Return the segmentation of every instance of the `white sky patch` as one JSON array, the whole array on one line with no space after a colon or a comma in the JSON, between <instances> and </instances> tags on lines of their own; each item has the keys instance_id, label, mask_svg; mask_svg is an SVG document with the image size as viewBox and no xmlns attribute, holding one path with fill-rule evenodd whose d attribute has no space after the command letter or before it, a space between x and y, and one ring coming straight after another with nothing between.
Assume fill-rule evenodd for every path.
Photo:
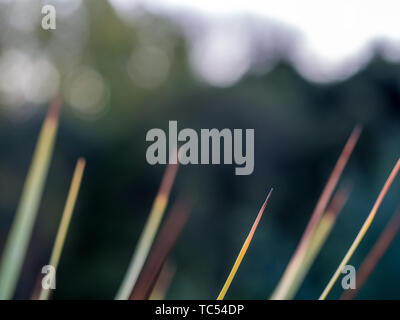
<instances>
[{"instance_id":1,"label":"white sky patch","mask_svg":"<svg viewBox=\"0 0 400 320\"><path fill-rule=\"evenodd\" d=\"M190 54L191 61L194 69L201 77L213 85L222 87L231 85L240 79L248 70L250 66L250 50L249 45L244 34L226 32L222 29L216 30L211 30L194 44Z\"/></svg>"},{"instance_id":2,"label":"white sky patch","mask_svg":"<svg viewBox=\"0 0 400 320\"><path fill-rule=\"evenodd\" d=\"M216 45L214 37L208 34L193 40L193 48L200 48L204 56L192 52L192 62L195 70L204 79L215 85L227 85L238 80L245 67L246 63L239 59L240 50L247 51L243 47L243 33L240 27L229 30L223 27L225 19L231 21L233 17L244 15L251 15L281 24L293 28L299 35L298 42L290 57L296 68L307 78L313 81L327 82L344 79L360 69L369 60L372 43L377 40L384 40L389 42L386 56L393 61L398 61L400 57L400 0L384 0L380 1L372 0L304 0L300 1L292 0L203 0L199 1L179 0L109 0L119 13L123 10L135 9L138 5L156 14L164 14L179 20L179 15L183 13L191 13L202 21L210 25L204 30L214 29L210 34L217 33L221 43ZM239 58L238 71L228 75L228 66ZM221 56L225 57L225 66L222 62ZM238 44L232 44L234 38ZM226 40L220 35L225 34ZM210 47L206 48L207 40Z\"/></svg>"}]
</instances>

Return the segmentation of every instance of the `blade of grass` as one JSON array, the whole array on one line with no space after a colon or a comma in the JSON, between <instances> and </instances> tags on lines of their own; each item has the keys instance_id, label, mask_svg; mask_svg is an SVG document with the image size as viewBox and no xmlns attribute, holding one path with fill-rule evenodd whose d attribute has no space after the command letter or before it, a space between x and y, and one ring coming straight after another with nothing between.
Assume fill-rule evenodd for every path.
<instances>
[{"instance_id":1,"label":"blade of grass","mask_svg":"<svg viewBox=\"0 0 400 320\"><path fill-rule=\"evenodd\" d=\"M272 188L268 194L266 199L260 210L252 227L243 245L228 277L222 289L217 298L217 300L223 300L238 269L244 257L251 242L260 220L266 207L273 190Z\"/></svg>"},{"instance_id":2,"label":"blade of grass","mask_svg":"<svg viewBox=\"0 0 400 320\"><path fill-rule=\"evenodd\" d=\"M130 297L131 300L143 300L148 299L164 264L175 245L189 217L190 209L191 205L184 199L181 199L176 202L168 215L152 248L145 263Z\"/></svg>"},{"instance_id":3,"label":"blade of grass","mask_svg":"<svg viewBox=\"0 0 400 320\"><path fill-rule=\"evenodd\" d=\"M149 298L149 300L164 300L174 277L176 273L176 266L170 262L168 261L167 261L162 269L158 278L151 294Z\"/></svg>"},{"instance_id":4,"label":"blade of grass","mask_svg":"<svg viewBox=\"0 0 400 320\"><path fill-rule=\"evenodd\" d=\"M312 237L302 264L299 268L287 293L286 299L293 299L305 278L330 233L334 225L339 214L342 210L349 197L349 190L342 188L334 196L326 212L322 217L313 233Z\"/></svg>"},{"instance_id":5,"label":"blade of grass","mask_svg":"<svg viewBox=\"0 0 400 320\"><path fill-rule=\"evenodd\" d=\"M56 237L56 239L53 247L49 264L57 270L61 254L70 223L75 205L79 191L86 162L83 158L79 158L76 165L73 176L69 191L59 227ZM48 300L51 290L42 288L39 297L40 300Z\"/></svg>"},{"instance_id":6,"label":"blade of grass","mask_svg":"<svg viewBox=\"0 0 400 320\"><path fill-rule=\"evenodd\" d=\"M0 300L12 299L16 287L24 260L41 199L52 156L58 127L60 110L62 103L61 98L57 97L51 103L40 133L36 146L28 174L25 181L22 193L15 216L5 247L0 266Z\"/></svg>"},{"instance_id":7,"label":"blade of grass","mask_svg":"<svg viewBox=\"0 0 400 320\"><path fill-rule=\"evenodd\" d=\"M387 180L376 201L371 211L363 225L354 241L337 269L319 298L319 300L324 300L327 296L335 283L344 267L348 262L366 233L370 226L381 204L392 184L400 169L400 157Z\"/></svg>"},{"instance_id":8,"label":"blade of grass","mask_svg":"<svg viewBox=\"0 0 400 320\"><path fill-rule=\"evenodd\" d=\"M177 173L178 168L178 164L171 164L171 160L165 173L159 190L155 199L148 219L139 239L138 243L123 281L116 296L116 300L127 300L129 297L135 285L152 245L167 205L171 189ZM174 157L178 156L176 151Z\"/></svg>"},{"instance_id":9,"label":"blade of grass","mask_svg":"<svg viewBox=\"0 0 400 320\"><path fill-rule=\"evenodd\" d=\"M271 297L274 300L279 300L288 299L288 293L291 289L292 284L303 261L313 233L326 209L329 202L341 176L348 161L358 141L362 131L362 127L358 124L353 130L343 149L319 199L308 224L303 234L299 244Z\"/></svg>"},{"instance_id":10,"label":"blade of grass","mask_svg":"<svg viewBox=\"0 0 400 320\"><path fill-rule=\"evenodd\" d=\"M393 216L387 225L377 241L361 265L361 266L357 272L356 283L356 288L353 290L345 290L340 298L342 300L350 300L354 299L359 291L368 279L370 275L373 271L378 263L385 253L394 239L396 235L400 229L400 210L398 210Z\"/></svg>"}]
</instances>

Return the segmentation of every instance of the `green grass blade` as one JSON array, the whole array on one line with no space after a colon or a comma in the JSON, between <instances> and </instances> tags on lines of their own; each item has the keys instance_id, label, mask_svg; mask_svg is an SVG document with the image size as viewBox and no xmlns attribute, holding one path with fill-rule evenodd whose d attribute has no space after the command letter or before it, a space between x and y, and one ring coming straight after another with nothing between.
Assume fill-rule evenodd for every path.
<instances>
[{"instance_id":1,"label":"green grass blade","mask_svg":"<svg viewBox=\"0 0 400 320\"><path fill-rule=\"evenodd\" d=\"M149 300L165 300L168 290L173 280L176 273L176 268L175 264L168 260L164 265L157 280L152 292L149 298Z\"/></svg>"},{"instance_id":2,"label":"green grass blade","mask_svg":"<svg viewBox=\"0 0 400 320\"><path fill-rule=\"evenodd\" d=\"M343 149L328 180L312 214L311 218L295 251L292 257L271 297L274 300L281 300L288 299L288 293L290 289L298 271L302 264L311 240L312 235L326 209L334 191L354 149L358 141L362 131L362 127L358 124L352 132Z\"/></svg>"},{"instance_id":3,"label":"green grass blade","mask_svg":"<svg viewBox=\"0 0 400 320\"><path fill-rule=\"evenodd\" d=\"M79 191L86 162L83 158L79 158L77 162L74 172L71 184L64 209L54 245L53 247L49 265L53 266L57 270L61 254L72 216L76 201ZM39 297L40 300L48 300L51 290L42 288Z\"/></svg>"},{"instance_id":4,"label":"green grass blade","mask_svg":"<svg viewBox=\"0 0 400 320\"><path fill-rule=\"evenodd\" d=\"M24 260L41 199L53 151L58 126L59 112L62 103L60 98L56 98L52 102L40 133L26 180L23 189L22 194L11 229L6 243L0 266L0 299L12 299L19 277Z\"/></svg>"},{"instance_id":5,"label":"green grass blade","mask_svg":"<svg viewBox=\"0 0 400 320\"><path fill-rule=\"evenodd\" d=\"M190 214L191 208L191 202L181 197L173 206L162 225L145 263L134 287L130 299L133 300L147 300L152 292L158 277L164 265L175 246L186 224Z\"/></svg>"},{"instance_id":6,"label":"green grass blade","mask_svg":"<svg viewBox=\"0 0 400 320\"><path fill-rule=\"evenodd\" d=\"M312 236L304 258L302 264L299 266L298 271L295 275L286 295L285 299L293 299L305 278L330 233L334 225L339 214L347 201L349 194L347 190L341 188L335 195L325 214L323 215Z\"/></svg>"},{"instance_id":7,"label":"green grass blade","mask_svg":"<svg viewBox=\"0 0 400 320\"><path fill-rule=\"evenodd\" d=\"M130 296L148 255L152 245L167 206L171 189L177 173L178 165L176 164L169 164L164 175L160 188L155 199L146 224L143 230L131 261L127 272L116 296L116 300L127 300Z\"/></svg>"},{"instance_id":8,"label":"green grass blade","mask_svg":"<svg viewBox=\"0 0 400 320\"><path fill-rule=\"evenodd\" d=\"M267 197L257 216L249 233L243 245L233 266L226 280L222 289L217 298L217 300L223 300L230 286L232 281L235 276L240 265L246 253L251 242L260 220L267 205L270 197L272 193L273 189L271 189L267 196Z\"/></svg>"},{"instance_id":9,"label":"green grass blade","mask_svg":"<svg viewBox=\"0 0 400 320\"><path fill-rule=\"evenodd\" d=\"M398 210L393 216L390 220L371 250L368 255L363 262L357 272L356 283L356 288L351 290L345 290L339 300L351 300L355 298L360 290L368 279L371 274L380 260L386 252L389 247L400 229L400 210Z\"/></svg>"},{"instance_id":10,"label":"green grass blade","mask_svg":"<svg viewBox=\"0 0 400 320\"><path fill-rule=\"evenodd\" d=\"M325 300L330 291L335 283L344 267L348 262L357 248L359 244L368 230L380 206L397 175L400 170L400 158L396 164L387 180L378 197L370 213L364 223L355 239L335 272L324 290L318 300Z\"/></svg>"}]
</instances>

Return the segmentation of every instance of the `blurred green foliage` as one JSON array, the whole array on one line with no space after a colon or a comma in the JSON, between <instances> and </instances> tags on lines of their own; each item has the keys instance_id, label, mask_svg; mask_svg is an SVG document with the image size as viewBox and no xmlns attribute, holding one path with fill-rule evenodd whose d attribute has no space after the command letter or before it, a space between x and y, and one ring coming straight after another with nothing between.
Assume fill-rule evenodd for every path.
<instances>
[{"instance_id":1,"label":"blurred green foliage","mask_svg":"<svg viewBox=\"0 0 400 320\"><path fill-rule=\"evenodd\" d=\"M179 128L255 128L255 170L251 176L234 176L232 165L181 167L173 191L171 204L181 192L195 199L193 212L173 255L178 270L167 298L183 299L216 298L269 188L273 186L275 191L243 263L226 298L263 299L268 297L277 283L297 244L319 195L348 136L356 123L362 123L366 128L343 177L354 182L354 190L331 235L297 296L301 299L313 299L318 297L360 228L389 172L400 154L400 66L387 63L381 57L377 46L375 57L362 71L342 82L324 85L306 82L283 58L269 73L247 75L229 88L216 88L208 85L193 75L188 63L187 46L179 28L171 22L148 14L141 15L131 24L124 23L112 10L106 2L92 1L85 5L85 41L79 54L80 66L88 66L100 74L107 88L102 112L94 117L83 115L67 101L63 109L55 153L34 233L17 292L17 298L29 298L42 266L47 263L76 159L79 155L87 158L87 167L76 209L58 272L56 299L75 298L113 299L125 271L161 180L164 167L147 165L145 155L147 145L145 135L149 129L158 127L167 130L169 120L178 120ZM0 249L2 250L17 204L46 106L45 102L29 117L11 117L4 107L0 113ZM128 74L126 64L133 50L142 44L144 39L159 45L168 45L170 64L167 79L155 88L141 88ZM399 298L400 237L393 244L360 293L359 298ZM400 184L397 180L373 225L351 262L357 267L372 245L390 216L399 204ZM37 29L36 35L40 50L48 52L60 73L62 89L68 91L69 71L62 55L75 48L54 48L55 36ZM57 32L67 34L74 22L67 19L58 21ZM340 290L337 285L331 298L338 297Z\"/></svg>"}]
</instances>

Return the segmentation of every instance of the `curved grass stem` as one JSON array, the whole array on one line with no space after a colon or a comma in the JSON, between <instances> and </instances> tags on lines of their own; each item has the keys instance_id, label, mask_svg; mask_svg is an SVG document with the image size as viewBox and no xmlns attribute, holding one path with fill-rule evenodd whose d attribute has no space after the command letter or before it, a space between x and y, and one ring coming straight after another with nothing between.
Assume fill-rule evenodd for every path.
<instances>
[{"instance_id":1,"label":"curved grass stem","mask_svg":"<svg viewBox=\"0 0 400 320\"><path fill-rule=\"evenodd\" d=\"M396 164L387 180L378 197L372 209L354 241L345 256L337 269L319 298L319 300L324 300L327 296L331 290L333 286L337 280L341 272L350 259L357 248L359 244L368 230L379 208L392 184L400 169L400 158Z\"/></svg>"}]
</instances>

